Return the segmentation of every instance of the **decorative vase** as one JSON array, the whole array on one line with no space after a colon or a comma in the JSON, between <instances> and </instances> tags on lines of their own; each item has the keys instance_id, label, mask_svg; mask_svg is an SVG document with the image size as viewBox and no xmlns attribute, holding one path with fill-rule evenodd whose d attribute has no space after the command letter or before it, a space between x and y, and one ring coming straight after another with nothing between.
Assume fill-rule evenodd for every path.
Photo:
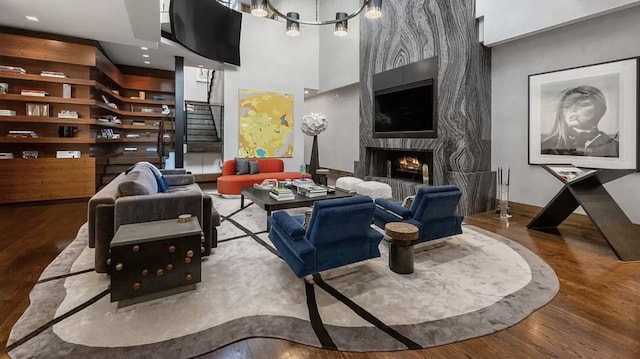
<instances>
[{"instance_id":1,"label":"decorative vase","mask_svg":"<svg viewBox=\"0 0 640 359\"><path fill-rule=\"evenodd\" d=\"M319 177L316 172L319 167L319 159L318 148L317 135L315 135L313 139L313 142L311 155L309 167L307 170L309 174L311 174L312 178L315 183L319 183Z\"/></svg>"}]
</instances>

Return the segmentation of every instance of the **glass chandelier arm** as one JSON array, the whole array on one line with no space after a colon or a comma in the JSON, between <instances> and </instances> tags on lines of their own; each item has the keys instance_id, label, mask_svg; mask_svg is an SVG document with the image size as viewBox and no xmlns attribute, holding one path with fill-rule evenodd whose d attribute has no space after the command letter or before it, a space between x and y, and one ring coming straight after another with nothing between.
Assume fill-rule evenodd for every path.
<instances>
[{"instance_id":1,"label":"glass chandelier arm","mask_svg":"<svg viewBox=\"0 0 640 359\"><path fill-rule=\"evenodd\" d=\"M361 13L365 8L367 4L368 0L362 0L362 3L358 10L351 14L348 14L346 18L339 19L323 20L317 21L298 19L293 18L288 16L280 11L273 5L272 5L270 0L267 0L267 5L271 11L277 15L277 16L290 21L296 22L300 24L311 25L321 25L334 24L351 19Z\"/></svg>"}]
</instances>

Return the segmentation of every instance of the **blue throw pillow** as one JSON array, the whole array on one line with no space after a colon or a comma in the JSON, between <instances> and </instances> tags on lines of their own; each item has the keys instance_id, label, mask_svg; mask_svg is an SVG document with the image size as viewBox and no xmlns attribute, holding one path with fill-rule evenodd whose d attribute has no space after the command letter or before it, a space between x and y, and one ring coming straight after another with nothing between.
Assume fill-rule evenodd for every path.
<instances>
[{"instance_id":1,"label":"blue throw pillow","mask_svg":"<svg viewBox=\"0 0 640 359\"><path fill-rule=\"evenodd\" d=\"M150 163L146 162L146 164L150 170L151 170L154 175L156 179L158 188L158 192L167 192L168 189L168 185L162 174L158 168L154 165Z\"/></svg>"}]
</instances>

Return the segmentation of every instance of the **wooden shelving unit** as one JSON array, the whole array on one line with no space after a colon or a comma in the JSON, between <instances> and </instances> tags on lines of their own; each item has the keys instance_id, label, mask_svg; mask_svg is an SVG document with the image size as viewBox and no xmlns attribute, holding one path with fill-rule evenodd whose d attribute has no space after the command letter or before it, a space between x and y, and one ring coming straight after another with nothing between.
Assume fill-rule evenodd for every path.
<instances>
[{"instance_id":1,"label":"wooden shelving unit","mask_svg":"<svg viewBox=\"0 0 640 359\"><path fill-rule=\"evenodd\" d=\"M174 78L155 69L137 74L124 73L114 65L89 41L69 42L15 34L0 33L0 65L24 68L28 73L0 72L0 81L10 84L8 94L0 94L0 109L15 111L16 116L0 116L0 152L11 152L15 158L0 160L0 173L10 173L0 179L0 203L78 198L90 197L101 186L114 177L107 169L112 158L119 170L129 162L134 163L141 159L160 164L160 156L150 150L157 146L159 126L166 116L161 113L163 105L174 107ZM29 116L26 108L29 103L48 104L48 116ZM7 137L11 130L35 131L37 138ZM80 151L81 157L72 159L56 158L56 151ZM21 91L26 89L46 91L50 96L21 96ZM57 118L57 114L65 110L78 112L79 118ZM121 135L118 139L101 138L101 134L107 129ZM64 72L68 77L40 76L41 71ZM23 151L38 151L38 159L22 159ZM64 129L60 126L72 126L74 137L60 137ZM99 121L107 115L116 116L122 123ZM71 85L71 97L63 97L63 84ZM104 96L119 108L112 108L105 103ZM148 76L147 72L162 74L164 78ZM145 91L146 99L132 98L140 95L140 91ZM140 138L126 138L131 133L139 134ZM162 96L163 100L153 100L152 96ZM139 150L125 152L125 147Z\"/></svg>"}]
</instances>

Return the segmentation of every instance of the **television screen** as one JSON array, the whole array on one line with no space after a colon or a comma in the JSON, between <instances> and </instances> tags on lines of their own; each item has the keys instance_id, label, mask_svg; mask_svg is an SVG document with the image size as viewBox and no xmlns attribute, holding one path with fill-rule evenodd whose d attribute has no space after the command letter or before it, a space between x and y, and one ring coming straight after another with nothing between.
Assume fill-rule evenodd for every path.
<instances>
[{"instance_id":1,"label":"television screen","mask_svg":"<svg viewBox=\"0 0 640 359\"><path fill-rule=\"evenodd\" d=\"M434 96L434 86L433 79L381 90L375 92L374 105L374 137L436 137L435 129Z\"/></svg>"},{"instance_id":2,"label":"television screen","mask_svg":"<svg viewBox=\"0 0 640 359\"><path fill-rule=\"evenodd\" d=\"M202 56L216 61L220 61L240 66L240 37L242 14L218 3L216 0L181 0L171 2L170 9L170 17L173 39L190 50Z\"/></svg>"}]
</instances>

